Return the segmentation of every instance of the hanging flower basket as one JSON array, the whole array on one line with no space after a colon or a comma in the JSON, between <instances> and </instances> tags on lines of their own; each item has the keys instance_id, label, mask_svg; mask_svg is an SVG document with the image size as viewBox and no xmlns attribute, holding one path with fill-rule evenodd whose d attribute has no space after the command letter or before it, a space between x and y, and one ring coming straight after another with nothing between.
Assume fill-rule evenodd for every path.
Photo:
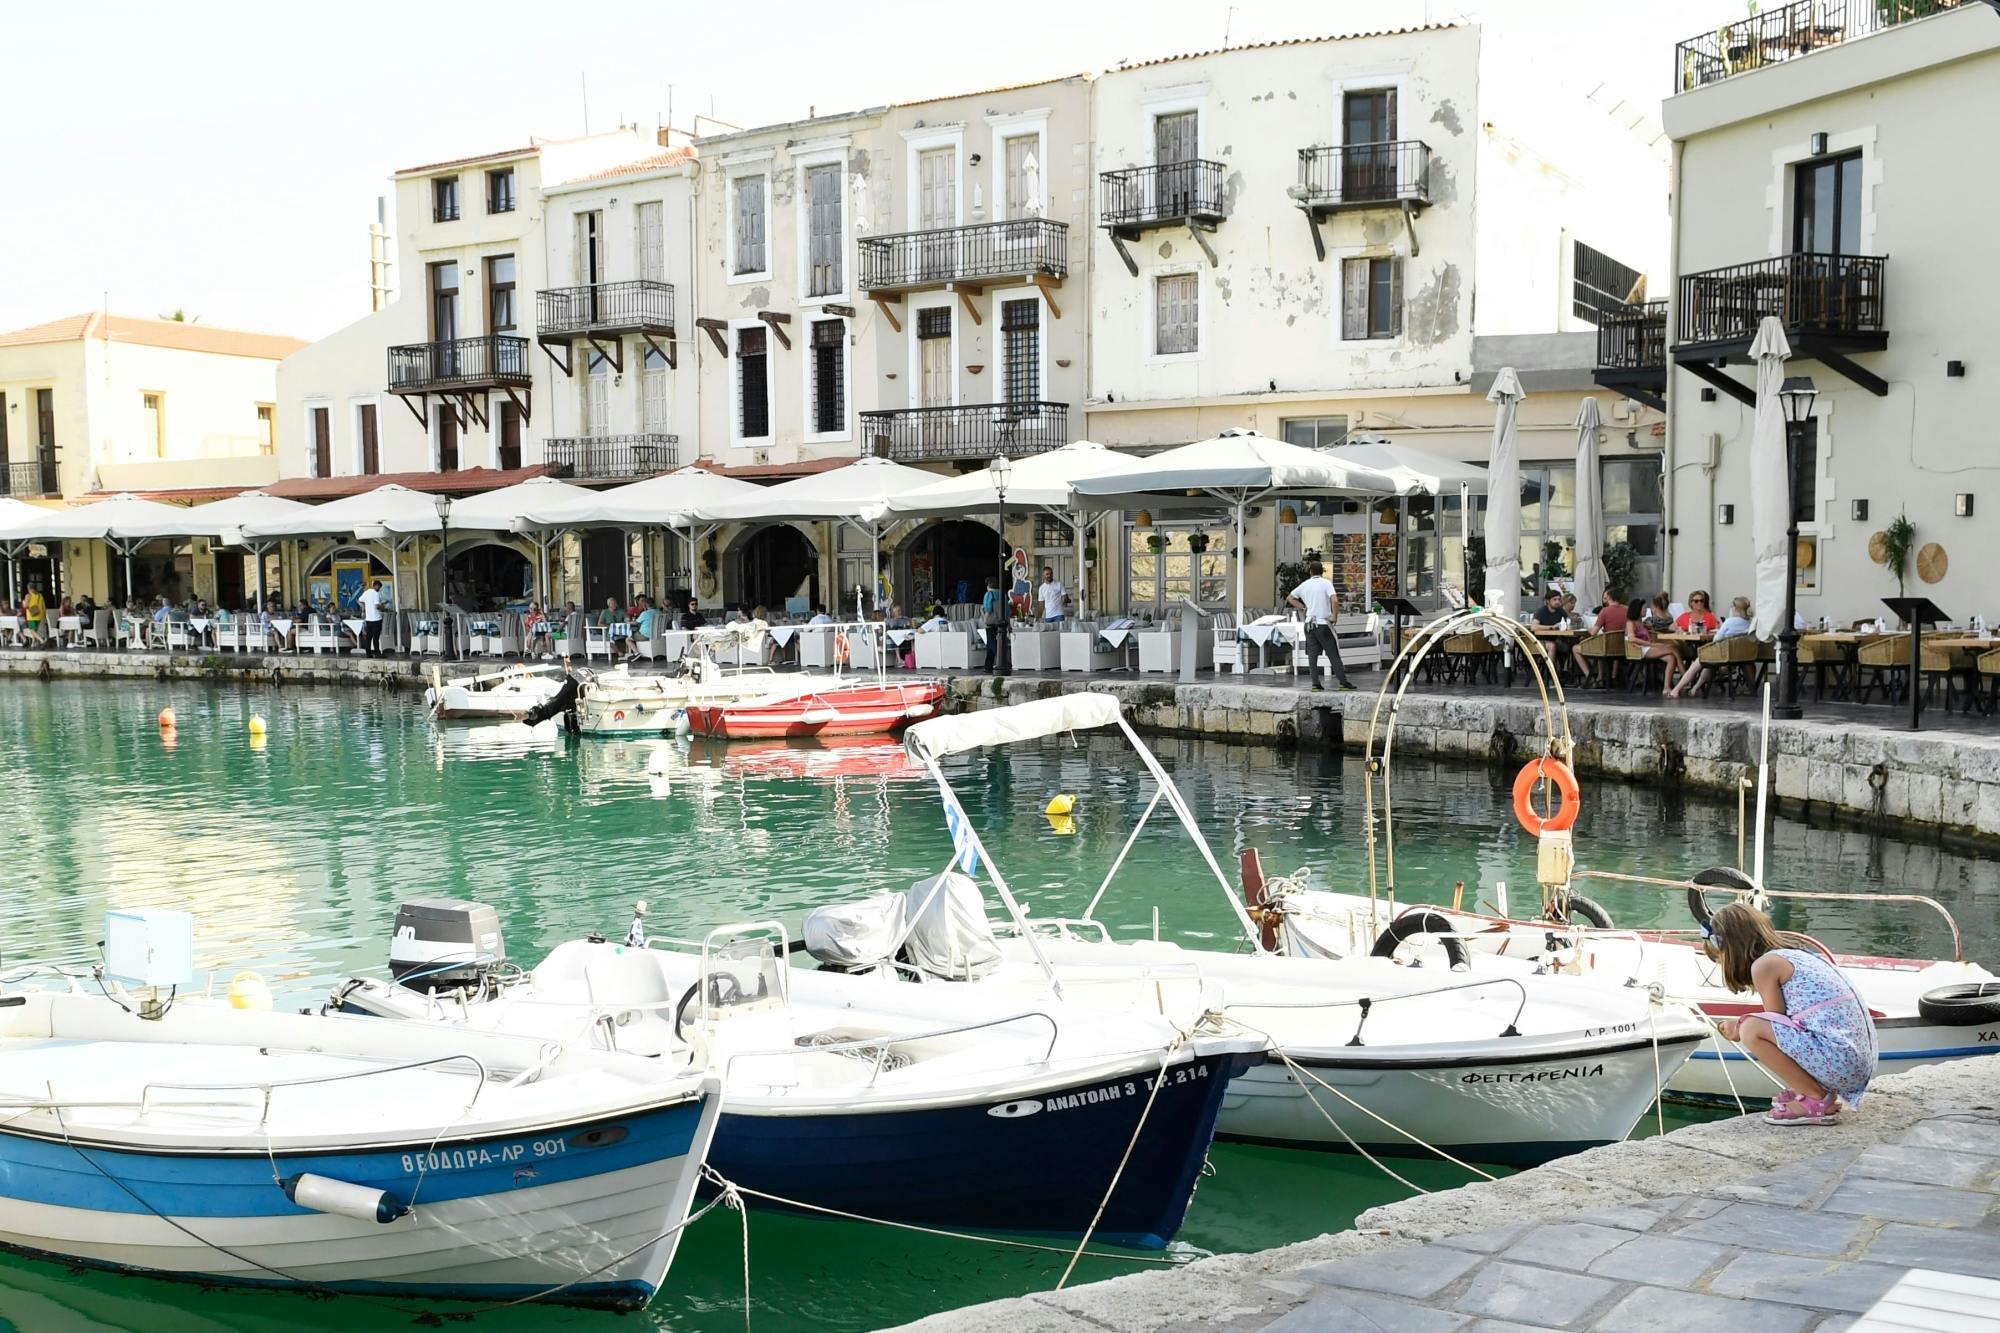
<instances>
[{"instance_id":1,"label":"hanging flower basket","mask_svg":"<svg viewBox=\"0 0 2000 1333\"><path fill-rule=\"evenodd\" d=\"M1188 536L1188 546L1190 551L1196 554L1207 552L1211 540L1209 534L1202 532L1194 532Z\"/></svg>"},{"instance_id":2,"label":"hanging flower basket","mask_svg":"<svg viewBox=\"0 0 2000 1333\"><path fill-rule=\"evenodd\" d=\"M1164 537L1156 533L1148 536L1146 540L1149 549L1156 554L1163 551L1165 544Z\"/></svg>"}]
</instances>

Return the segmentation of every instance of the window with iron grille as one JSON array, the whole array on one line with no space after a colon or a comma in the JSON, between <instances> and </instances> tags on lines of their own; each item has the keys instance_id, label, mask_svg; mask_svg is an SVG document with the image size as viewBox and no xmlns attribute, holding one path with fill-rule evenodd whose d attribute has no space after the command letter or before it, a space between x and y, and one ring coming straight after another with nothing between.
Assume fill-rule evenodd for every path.
<instances>
[{"instance_id":1,"label":"window with iron grille","mask_svg":"<svg viewBox=\"0 0 2000 1333\"><path fill-rule=\"evenodd\" d=\"M1402 335L1403 325L1402 259L1393 257L1365 257L1345 259L1343 266L1343 299L1342 340L1390 339Z\"/></svg>"},{"instance_id":2,"label":"window with iron grille","mask_svg":"<svg viewBox=\"0 0 2000 1333\"><path fill-rule=\"evenodd\" d=\"M813 429L816 434L836 434L845 431L845 366L846 334L844 320L833 319L812 321L810 338L813 373Z\"/></svg>"},{"instance_id":3,"label":"window with iron grille","mask_svg":"<svg viewBox=\"0 0 2000 1333\"><path fill-rule=\"evenodd\" d=\"M1062 548L1073 544L1074 536L1069 524L1061 518L1046 514L1038 514L1034 521L1034 544L1036 548Z\"/></svg>"},{"instance_id":4,"label":"window with iron grille","mask_svg":"<svg viewBox=\"0 0 2000 1333\"><path fill-rule=\"evenodd\" d=\"M1601 322L1604 317L1623 311L1643 275L1638 271L1600 252L1579 240L1573 242L1573 312L1576 317L1595 323Z\"/></svg>"},{"instance_id":5,"label":"window with iron grille","mask_svg":"<svg viewBox=\"0 0 2000 1333\"><path fill-rule=\"evenodd\" d=\"M806 193L808 205L808 272L807 295L816 297L833 295L843 290L842 261L842 197L841 193L842 163L827 163L808 167L806 174Z\"/></svg>"},{"instance_id":6,"label":"window with iron grille","mask_svg":"<svg viewBox=\"0 0 2000 1333\"><path fill-rule=\"evenodd\" d=\"M757 439L769 436L769 423L767 330L761 327L740 329L737 335L738 434L741 439Z\"/></svg>"},{"instance_id":7,"label":"window with iron grille","mask_svg":"<svg viewBox=\"0 0 2000 1333\"><path fill-rule=\"evenodd\" d=\"M760 175L738 177L731 183L734 206L734 257L733 272L737 274L763 273L768 270L765 201L766 178Z\"/></svg>"},{"instance_id":8,"label":"window with iron grille","mask_svg":"<svg viewBox=\"0 0 2000 1333\"><path fill-rule=\"evenodd\" d=\"M921 339L948 338L951 334L952 313L950 307L927 307L918 311L917 337Z\"/></svg>"},{"instance_id":9,"label":"window with iron grille","mask_svg":"<svg viewBox=\"0 0 2000 1333\"><path fill-rule=\"evenodd\" d=\"M1156 307L1156 355L1173 355L1193 353L1199 351L1199 275L1192 273L1159 276L1155 283Z\"/></svg>"},{"instance_id":10,"label":"window with iron grille","mask_svg":"<svg viewBox=\"0 0 2000 1333\"><path fill-rule=\"evenodd\" d=\"M1041 370L1040 363L1040 302L1038 298L1004 301L1002 309L1002 330L1005 343L1005 401L1019 413L1031 411L1040 397Z\"/></svg>"}]
</instances>

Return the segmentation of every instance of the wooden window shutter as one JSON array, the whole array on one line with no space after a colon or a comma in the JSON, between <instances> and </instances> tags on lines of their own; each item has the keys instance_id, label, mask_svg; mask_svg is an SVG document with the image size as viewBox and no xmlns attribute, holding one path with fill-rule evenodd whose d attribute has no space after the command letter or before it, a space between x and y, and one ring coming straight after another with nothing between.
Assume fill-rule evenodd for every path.
<instances>
[{"instance_id":1,"label":"wooden window shutter","mask_svg":"<svg viewBox=\"0 0 2000 1333\"><path fill-rule=\"evenodd\" d=\"M1386 261L1391 266L1389 329L1392 336L1401 337L1404 331L1404 298L1403 291L1404 261L1400 256Z\"/></svg>"},{"instance_id":2,"label":"wooden window shutter","mask_svg":"<svg viewBox=\"0 0 2000 1333\"><path fill-rule=\"evenodd\" d=\"M1343 260L1342 338L1346 340L1366 339L1368 333L1368 302L1370 263L1366 258Z\"/></svg>"}]
</instances>

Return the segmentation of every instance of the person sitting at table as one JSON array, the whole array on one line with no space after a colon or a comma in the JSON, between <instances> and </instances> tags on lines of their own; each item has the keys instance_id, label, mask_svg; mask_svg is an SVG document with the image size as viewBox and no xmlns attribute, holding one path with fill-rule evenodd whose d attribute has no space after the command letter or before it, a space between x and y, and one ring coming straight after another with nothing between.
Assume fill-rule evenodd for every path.
<instances>
[{"instance_id":1,"label":"person sitting at table","mask_svg":"<svg viewBox=\"0 0 2000 1333\"><path fill-rule=\"evenodd\" d=\"M606 643L612 660L616 661L630 652L630 624L619 606L615 597L607 597L605 608L597 617L598 625L606 630Z\"/></svg>"},{"instance_id":2,"label":"person sitting at table","mask_svg":"<svg viewBox=\"0 0 2000 1333\"><path fill-rule=\"evenodd\" d=\"M1715 633L1712 642L1718 642L1751 634L1753 626L1751 604L1748 598L1739 596L1732 601L1730 615L1721 622ZM1704 692L1713 674L1713 668L1697 656L1689 665L1673 688L1667 691L1667 697L1678 699L1684 692L1699 695Z\"/></svg>"},{"instance_id":3,"label":"person sitting at table","mask_svg":"<svg viewBox=\"0 0 2000 1333\"><path fill-rule=\"evenodd\" d=\"M892 629L904 629L911 628L910 618L906 615L900 602L894 602L891 607L885 622L885 628Z\"/></svg>"},{"instance_id":4,"label":"person sitting at table","mask_svg":"<svg viewBox=\"0 0 2000 1333\"><path fill-rule=\"evenodd\" d=\"M1579 611L1577 598L1574 592L1565 592L1562 596L1561 604L1565 620L1565 628L1575 630L1585 628L1582 616Z\"/></svg>"},{"instance_id":5,"label":"person sitting at table","mask_svg":"<svg viewBox=\"0 0 2000 1333\"><path fill-rule=\"evenodd\" d=\"M639 639L650 642L660 617L660 611L651 605L650 598L643 594L635 601L638 609L635 619L635 631Z\"/></svg>"},{"instance_id":6,"label":"person sitting at table","mask_svg":"<svg viewBox=\"0 0 2000 1333\"><path fill-rule=\"evenodd\" d=\"M933 603L927 618L918 628L919 633L943 632L951 627L941 603Z\"/></svg>"},{"instance_id":7,"label":"person sitting at table","mask_svg":"<svg viewBox=\"0 0 2000 1333\"><path fill-rule=\"evenodd\" d=\"M808 622L809 625L824 625L833 623L833 620L824 604L815 604L814 613Z\"/></svg>"},{"instance_id":8,"label":"person sitting at table","mask_svg":"<svg viewBox=\"0 0 2000 1333\"><path fill-rule=\"evenodd\" d=\"M1563 595L1559 589L1552 587L1546 592L1542 605L1533 612L1534 626L1552 629L1567 628L1568 618L1562 607Z\"/></svg>"},{"instance_id":9,"label":"person sitting at table","mask_svg":"<svg viewBox=\"0 0 2000 1333\"><path fill-rule=\"evenodd\" d=\"M707 623L697 599L690 597L687 602L680 618L679 628L684 631L693 631L704 627Z\"/></svg>"},{"instance_id":10,"label":"person sitting at table","mask_svg":"<svg viewBox=\"0 0 2000 1333\"><path fill-rule=\"evenodd\" d=\"M1689 606L1674 622L1673 627L1681 632L1711 634L1716 631L1720 623L1710 608L1710 596L1705 590L1697 590L1689 594Z\"/></svg>"},{"instance_id":11,"label":"person sitting at table","mask_svg":"<svg viewBox=\"0 0 2000 1333\"><path fill-rule=\"evenodd\" d=\"M1622 589L1608 589L1596 618L1594 632L1600 634L1626 631L1629 626L1630 614L1627 607L1620 599ZM1571 651L1581 679L1591 683L1608 685L1610 680L1598 681L1595 673L1599 659L1585 656L1581 640Z\"/></svg>"},{"instance_id":12,"label":"person sitting at table","mask_svg":"<svg viewBox=\"0 0 2000 1333\"><path fill-rule=\"evenodd\" d=\"M1638 660L1661 660L1664 665L1662 696L1666 697L1673 684L1682 672L1682 662L1676 645L1655 640L1650 617L1645 615L1646 605L1644 599L1635 599L1628 607L1628 643L1637 643L1642 647Z\"/></svg>"},{"instance_id":13,"label":"person sitting at table","mask_svg":"<svg viewBox=\"0 0 2000 1333\"><path fill-rule=\"evenodd\" d=\"M1675 631L1676 625L1669 594L1663 591L1655 594L1645 609L1642 618L1649 632L1654 635L1670 633Z\"/></svg>"}]
</instances>

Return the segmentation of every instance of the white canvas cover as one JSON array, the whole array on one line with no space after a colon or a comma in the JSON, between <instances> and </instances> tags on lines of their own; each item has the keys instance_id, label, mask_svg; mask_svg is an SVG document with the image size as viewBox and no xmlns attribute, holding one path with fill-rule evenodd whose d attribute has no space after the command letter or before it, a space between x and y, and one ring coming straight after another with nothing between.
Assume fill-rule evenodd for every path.
<instances>
[{"instance_id":1,"label":"white canvas cover","mask_svg":"<svg viewBox=\"0 0 2000 1333\"><path fill-rule=\"evenodd\" d=\"M748 482L693 465L601 492L585 492L582 496L538 497L518 515L522 527L572 527L656 525L686 527L690 516L719 503L754 496L764 489Z\"/></svg>"},{"instance_id":2,"label":"white canvas cover","mask_svg":"<svg viewBox=\"0 0 2000 1333\"><path fill-rule=\"evenodd\" d=\"M1602 603L1606 591L1607 573L1603 557L1603 537L1604 529L1597 438L1601 425L1600 409L1595 397L1586 397L1581 406L1577 423L1576 490L1575 512L1576 546L1574 590L1580 610L1593 614ZM1636 590L1627 590L1629 595L1636 595Z\"/></svg>"},{"instance_id":3,"label":"white canvas cover","mask_svg":"<svg viewBox=\"0 0 2000 1333\"><path fill-rule=\"evenodd\" d=\"M975 882L961 873L949 872L917 882L905 896L911 924L905 946L911 964L928 974L952 980L976 980L998 968L1002 956L985 912L984 900Z\"/></svg>"},{"instance_id":4,"label":"white canvas cover","mask_svg":"<svg viewBox=\"0 0 2000 1333\"><path fill-rule=\"evenodd\" d=\"M908 727L903 738L906 750L919 762L972 750L1116 724L1120 715L1120 704L1114 696L1101 693L1075 693L998 708L928 719Z\"/></svg>"},{"instance_id":5,"label":"white canvas cover","mask_svg":"<svg viewBox=\"0 0 2000 1333\"><path fill-rule=\"evenodd\" d=\"M1338 458L1365 466L1389 477L1398 483L1402 494L1425 494L1436 496L1464 489L1472 493L1484 493L1487 480L1486 470L1478 465L1377 436L1350 436L1347 440L1329 450Z\"/></svg>"},{"instance_id":6,"label":"white canvas cover","mask_svg":"<svg viewBox=\"0 0 2000 1333\"><path fill-rule=\"evenodd\" d=\"M212 535L227 542L229 536L241 536L241 529L257 522L268 522L297 516L309 511L311 506L292 499L270 495L262 491L250 490L231 497L195 506L186 511L186 520L180 532L171 535Z\"/></svg>"},{"instance_id":7,"label":"white canvas cover","mask_svg":"<svg viewBox=\"0 0 2000 1333\"><path fill-rule=\"evenodd\" d=\"M1752 432L1749 471L1754 569L1754 635L1767 640L1779 632L1784 608L1790 499L1785 416L1779 393L1785 377L1785 362L1791 351L1780 321L1775 316L1765 316L1749 352L1757 358L1757 393Z\"/></svg>"},{"instance_id":8,"label":"white canvas cover","mask_svg":"<svg viewBox=\"0 0 2000 1333\"><path fill-rule=\"evenodd\" d=\"M808 912L803 921L803 940L808 953L819 962L841 967L866 967L890 959L905 926L908 903L905 893L888 891L857 902L827 905Z\"/></svg>"},{"instance_id":9,"label":"white canvas cover","mask_svg":"<svg viewBox=\"0 0 2000 1333\"><path fill-rule=\"evenodd\" d=\"M1524 392L1514 368L1502 367L1487 396L1496 408L1488 471L1489 500L1484 525L1486 564L1484 606L1493 613L1511 618L1518 614L1520 599L1520 566L1521 506L1513 500L1520 490L1517 409Z\"/></svg>"},{"instance_id":10,"label":"white canvas cover","mask_svg":"<svg viewBox=\"0 0 2000 1333\"><path fill-rule=\"evenodd\" d=\"M1146 460L1088 441L1076 441L1063 447L1011 460L1006 501L1011 510L1035 507L1056 510L1105 507L1103 502L1080 502L1075 494L1075 484L1079 479L1112 477L1144 467ZM891 498L890 509L898 514L957 514L995 510L1000 500L991 466L961 475L942 477Z\"/></svg>"},{"instance_id":11,"label":"white canvas cover","mask_svg":"<svg viewBox=\"0 0 2000 1333\"><path fill-rule=\"evenodd\" d=\"M1151 491L1197 489L1255 494L1276 490L1382 495L1401 493L1396 480L1357 461L1343 459L1338 450L1313 450L1270 438L1251 430L1228 430L1215 437L1158 453L1143 460L1142 466L1107 475L1078 479L1073 486L1083 495L1126 495Z\"/></svg>"},{"instance_id":12,"label":"white canvas cover","mask_svg":"<svg viewBox=\"0 0 2000 1333\"><path fill-rule=\"evenodd\" d=\"M204 529L189 526L189 509L148 500L129 494L120 494L102 501L60 509L37 509L37 514L20 516L0 538L132 539L200 534Z\"/></svg>"},{"instance_id":13,"label":"white canvas cover","mask_svg":"<svg viewBox=\"0 0 2000 1333\"><path fill-rule=\"evenodd\" d=\"M449 522L453 530L509 532L523 515L536 509L565 504L578 505L598 500L598 493L550 477L533 477L517 484L457 499L451 507ZM438 526L434 504L426 526L412 526L409 515L397 514L383 524L394 533L437 532Z\"/></svg>"},{"instance_id":14,"label":"white canvas cover","mask_svg":"<svg viewBox=\"0 0 2000 1333\"><path fill-rule=\"evenodd\" d=\"M862 457L846 465L765 488L756 488L739 498L714 501L693 510L696 517L710 521L761 519L843 519L869 523L887 516L890 498L936 482L939 475L881 458Z\"/></svg>"},{"instance_id":15,"label":"white canvas cover","mask_svg":"<svg viewBox=\"0 0 2000 1333\"><path fill-rule=\"evenodd\" d=\"M389 528L402 533L420 532L435 533L439 529L434 495L388 482L373 489L316 506L308 506L302 514L243 524L240 531L248 538L283 536L349 536L359 528Z\"/></svg>"}]
</instances>

